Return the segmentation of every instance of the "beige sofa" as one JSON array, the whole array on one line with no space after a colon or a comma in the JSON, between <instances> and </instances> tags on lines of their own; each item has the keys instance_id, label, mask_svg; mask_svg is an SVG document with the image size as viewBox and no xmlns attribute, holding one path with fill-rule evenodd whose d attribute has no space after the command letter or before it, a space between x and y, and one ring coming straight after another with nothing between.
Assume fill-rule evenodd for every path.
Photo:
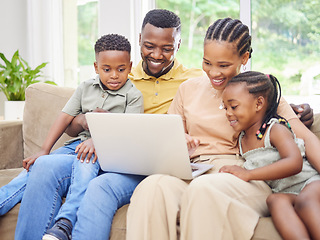
<instances>
[{"instance_id":1,"label":"beige sofa","mask_svg":"<svg viewBox=\"0 0 320 240\"><path fill-rule=\"evenodd\" d=\"M0 150L1 154L0 165L0 186L4 185L17 175L22 169L22 159L38 151L46 136L51 125L74 90L71 88L54 86L42 83L37 83L28 87L26 91L26 100L23 121L0 121ZM14 239L14 233L20 204L19 204L5 215L0 217L0 240L10 240ZM113 221L110 239L116 240L125 239L126 231L126 213L128 204L117 211ZM261 218L256 229L253 239L259 240L266 239L274 240L281 239L274 227L270 218ZM65 140L70 137L63 135L61 139L56 143L55 148L61 146Z\"/></svg>"}]
</instances>

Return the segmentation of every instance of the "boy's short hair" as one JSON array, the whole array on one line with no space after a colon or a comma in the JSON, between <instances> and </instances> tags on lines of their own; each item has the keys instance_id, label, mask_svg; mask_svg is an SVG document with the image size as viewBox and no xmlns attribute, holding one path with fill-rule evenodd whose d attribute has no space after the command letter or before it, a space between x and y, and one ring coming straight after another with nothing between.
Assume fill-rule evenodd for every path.
<instances>
[{"instance_id":1,"label":"boy's short hair","mask_svg":"<svg viewBox=\"0 0 320 240\"><path fill-rule=\"evenodd\" d=\"M181 28L181 21L179 17L174 13L168 10L162 9L153 9L148 12L145 17L142 24L142 31L147 23L148 23L156 27L161 28L176 28L176 30L180 32Z\"/></svg>"},{"instance_id":2,"label":"boy's short hair","mask_svg":"<svg viewBox=\"0 0 320 240\"><path fill-rule=\"evenodd\" d=\"M103 51L113 50L122 51L127 51L130 55L131 51L131 45L129 41L123 36L116 34L108 34L100 37L96 42L94 47L95 51L96 55L97 54Z\"/></svg>"}]
</instances>

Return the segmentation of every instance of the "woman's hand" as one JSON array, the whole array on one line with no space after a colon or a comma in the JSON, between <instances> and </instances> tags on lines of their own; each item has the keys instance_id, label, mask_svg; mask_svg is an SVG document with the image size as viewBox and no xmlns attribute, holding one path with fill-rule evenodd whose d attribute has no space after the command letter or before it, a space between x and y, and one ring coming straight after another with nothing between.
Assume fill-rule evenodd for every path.
<instances>
[{"instance_id":1,"label":"woman's hand","mask_svg":"<svg viewBox=\"0 0 320 240\"><path fill-rule=\"evenodd\" d=\"M243 180L247 182L251 180L250 175L250 171L239 166L235 165L226 165L228 166L223 166L219 171L219 172L228 173L232 174Z\"/></svg>"},{"instance_id":2,"label":"woman's hand","mask_svg":"<svg viewBox=\"0 0 320 240\"><path fill-rule=\"evenodd\" d=\"M185 134L188 150L189 156L190 156L195 152L197 148L200 144L200 140L197 139L193 139L189 134Z\"/></svg>"},{"instance_id":3,"label":"woman's hand","mask_svg":"<svg viewBox=\"0 0 320 240\"><path fill-rule=\"evenodd\" d=\"M26 158L22 161L24 169L25 168L28 172L30 167L34 162L35 162L37 158L41 156L49 154L48 153L48 152L44 150L42 150L37 153L27 158Z\"/></svg>"},{"instance_id":4,"label":"woman's hand","mask_svg":"<svg viewBox=\"0 0 320 240\"><path fill-rule=\"evenodd\" d=\"M76 147L75 152L75 153L79 153L77 155L77 159L84 163L85 159L88 164L93 154L94 156L92 163L95 163L97 159L97 157L95 151L95 150L92 139L91 138L87 140L82 142Z\"/></svg>"}]
</instances>

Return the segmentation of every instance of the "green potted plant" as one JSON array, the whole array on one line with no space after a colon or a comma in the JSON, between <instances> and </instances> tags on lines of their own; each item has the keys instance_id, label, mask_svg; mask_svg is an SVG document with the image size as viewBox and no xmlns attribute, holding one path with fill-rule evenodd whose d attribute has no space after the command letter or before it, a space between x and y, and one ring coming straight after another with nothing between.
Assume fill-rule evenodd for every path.
<instances>
[{"instance_id":1,"label":"green potted plant","mask_svg":"<svg viewBox=\"0 0 320 240\"><path fill-rule=\"evenodd\" d=\"M45 67L48 63L43 63L38 66L33 70L29 65L20 55L18 49L13 55L11 61L8 60L3 53L0 53L0 56L4 63L4 65L0 64L0 91L2 91L6 97L8 101L20 101L22 106L23 107L14 107L5 105L5 115L5 119L12 119L12 117L6 117L9 114L8 111L13 109L22 108L21 113L17 118L22 118L22 115L25 98L25 89L30 85L34 83L39 82L38 78L42 76L41 73L41 69ZM46 83L55 84L54 82L50 81L45 81Z\"/></svg>"}]
</instances>

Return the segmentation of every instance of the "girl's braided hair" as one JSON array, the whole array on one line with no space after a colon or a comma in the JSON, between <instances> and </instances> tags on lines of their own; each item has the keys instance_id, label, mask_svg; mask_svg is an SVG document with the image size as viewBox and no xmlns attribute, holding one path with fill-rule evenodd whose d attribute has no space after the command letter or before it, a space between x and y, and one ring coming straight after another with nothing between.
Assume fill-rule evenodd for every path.
<instances>
[{"instance_id":1,"label":"girl's braided hair","mask_svg":"<svg viewBox=\"0 0 320 240\"><path fill-rule=\"evenodd\" d=\"M271 118L278 118L280 123L285 123L290 129L290 126L286 120L282 117L277 114L277 111L279 104L281 96L281 87L279 82L275 76L271 75L267 75L260 72L250 71L246 71L248 72L241 73L232 78L228 83L227 86L231 84L242 82L246 83L247 88L250 94L252 94L256 97L263 96L267 101L267 108L266 113L261 126L259 130L257 131L256 135L259 140L261 140L266 130L267 125Z\"/></svg>"}]
</instances>

